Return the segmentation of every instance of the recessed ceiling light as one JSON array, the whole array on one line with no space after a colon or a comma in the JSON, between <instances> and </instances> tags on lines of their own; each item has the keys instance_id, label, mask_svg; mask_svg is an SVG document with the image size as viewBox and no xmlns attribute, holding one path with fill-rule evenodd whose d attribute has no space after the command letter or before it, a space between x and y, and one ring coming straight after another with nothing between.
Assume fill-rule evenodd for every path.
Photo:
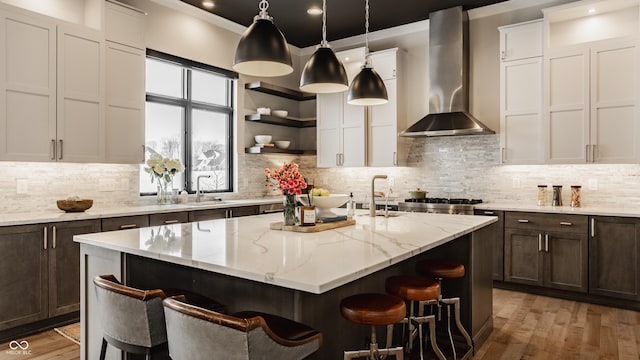
<instances>
[{"instance_id":1,"label":"recessed ceiling light","mask_svg":"<svg viewBox=\"0 0 640 360\"><path fill-rule=\"evenodd\" d=\"M590 8L588 11L589 14L594 14L596 11L596 9L594 8Z\"/></svg>"},{"instance_id":2,"label":"recessed ceiling light","mask_svg":"<svg viewBox=\"0 0 640 360\"><path fill-rule=\"evenodd\" d=\"M312 7L306 10L309 15L321 15L323 12L321 8L316 7Z\"/></svg>"},{"instance_id":3,"label":"recessed ceiling light","mask_svg":"<svg viewBox=\"0 0 640 360\"><path fill-rule=\"evenodd\" d=\"M214 7L214 2L210 0L203 0L202 2L202 6L209 9Z\"/></svg>"}]
</instances>

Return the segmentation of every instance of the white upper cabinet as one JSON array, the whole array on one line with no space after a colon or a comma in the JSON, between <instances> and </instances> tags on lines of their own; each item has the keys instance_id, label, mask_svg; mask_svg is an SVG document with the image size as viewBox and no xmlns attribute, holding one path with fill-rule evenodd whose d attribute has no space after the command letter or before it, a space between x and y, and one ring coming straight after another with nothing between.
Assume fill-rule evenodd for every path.
<instances>
[{"instance_id":1,"label":"white upper cabinet","mask_svg":"<svg viewBox=\"0 0 640 360\"><path fill-rule=\"evenodd\" d=\"M500 34L500 57L501 61L510 61L543 56L543 24L542 19L522 23L505 26L499 28Z\"/></svg>"},{"instance_id":2,"label":"white upper cabinet","mask_svg":"<svg viewBox=\"0 0 640 360\"><path fill-rule=\"evenodd\" d=\"M544 150L542 134L543 129L542 114L542 85L543 81L542 54L542 19L529 22L500 27L501 51L502 59L500 66L500 122L501 162L507 164L539 164L544 162Z\"/></svg>"},{"instance_id":3,"label":"white upper cabinet","mask_svg":"<svg viewBox=\"0 0 640 360\"><path fill-rule=\"evenodd\" d=\"M332 167L336 166L357 167L366 165L366 107L347 104L347 91L342 93L322 94L317 94L317 167ZM341 52L336 54L343 63L350 83L359 72L364 62L364 49L360 48Z\"/></svg>"},{"instance_id":4,"label":"white upper cabinet","mask_svg":"<svg viewBox=\"0 0 640 360\"><path fill-rule=\"evenodd\" d=\"M406 107L404 102L405 98L403 91L403 71L404 53L398 47L373 53L370 56L372 66L384 81L388 95L389 103L369 107L368 144L368 166L381 167L405 165L407 156L407 139L398 137L399 133L407 128L405 111Z\"/></svg>"},{"instance_id":5,"label":"white upper cabinet","mask_svg":"<svg viewBox=\"0 0 640 360\"><path fill-rule=\"evenodd\" d=\"M640 129L638 113L638 58L637 53L639 7L637 1L612 1L599 3L577 2L545 10L546 39L545 60L544 109L546 161L552 163L637 163L640 159ZM595 9L591 16L585 16L591 8Z\"/></svg>"},{"instance_id":6,"label":"white upper cabinet","mask_svg":"<svg viewBox=\"0 0 640 360\"><path fill-rule=\"evenodd\" d=\"M30 161L49 161L53 155L53 146L49 141L56 138L56 24L48 18L34 14L26 14L21 11L10 11L0 7L0 48L0 92L0 153L0 159L5 160Z\"/></svg>"},{"instance_id":7,"label":"white upper cabinet","mask_svg":"<svg viewBox=\"0 0 640 360\"><path fill-rule=\"evenodd\" d=\"M3 130L0 142L0 159L22 161L58 161L99 162L104 156L103 128L104 124L103 93L103 44L101 32L83 26L58 22L53 19L20 9L3 6L0 10L3 31L0 43L0 53L5 54L0 61L1 76L0 81L1 93L0 108L6 109L0 116L0 126Z\"/></svg>"},{"instance_id":8,"label":"white upper cabinet","mask_svg":"<svg viewBox=\"0 0 640 360\"><path fill-rule=\"evenodd\" d=\"M112 3L106 3L106 99L106 161L114 163L140 163L144 161L145 122L145 55L144 34L145 14L138 10Z\"/></svg>"}]
</instances>

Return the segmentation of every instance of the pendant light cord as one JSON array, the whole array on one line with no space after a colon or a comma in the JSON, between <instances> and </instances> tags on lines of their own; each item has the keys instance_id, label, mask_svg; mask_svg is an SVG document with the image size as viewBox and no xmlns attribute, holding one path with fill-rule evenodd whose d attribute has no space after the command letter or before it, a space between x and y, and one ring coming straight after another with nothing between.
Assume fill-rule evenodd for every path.
<instances>
[{"instance_id":1,"label":"pendant light cord","mask_svg":"<svg viewBox=\"0 0 640 360\"><path fill-rule=\"evenodd\" d=\"M365 63L364 67L369 67L369 47L368 43L369 21L369 0L366 0L365 3Z\"/></svg>"},{"instance_id":2,"label":"pendant light cord","mask_svg":"<svg viewBox=\"0 0 640 360\"><path fill-rule=\"evenodd\" d=\"M263 19L272 20L272 17L269 16L267 12L267 10L269 6L269 4L267 0L261 0L259 3L259 7L260 11L256 18Z\"/></svg>"},{"instance_id":3,"label":"pendant light cord","mask_svg":"<svg viewBox=\"0 0 640 360\"><path fill-rule=\"evenodd\" d=\"M328 47L328 43L326 39L326 0L323 0L322 17L322 24L323 22L322 29L322 41L320 45L320 47Z\"/></svg>"}]
</instances>

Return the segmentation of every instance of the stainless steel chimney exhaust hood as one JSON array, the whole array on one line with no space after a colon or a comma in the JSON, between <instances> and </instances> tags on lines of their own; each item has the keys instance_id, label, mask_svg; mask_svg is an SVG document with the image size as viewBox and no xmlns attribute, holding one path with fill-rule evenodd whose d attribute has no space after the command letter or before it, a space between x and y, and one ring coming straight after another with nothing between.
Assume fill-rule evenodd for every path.
<instances>
[{"instance_id":1,"label":"stainless steel chimney exhaust hood","mask_svg":"<svg viewBox=\"0 0 640 360\"><path fill-rule=\"evenodd\" d=\"M496 134L469 113L468 76L468 14L460 6L430 13L429 20L429 71L430 85L429 114L424 117L400 134L400 136L411 137L455 135Z\"/></svg>"}]
</instances>

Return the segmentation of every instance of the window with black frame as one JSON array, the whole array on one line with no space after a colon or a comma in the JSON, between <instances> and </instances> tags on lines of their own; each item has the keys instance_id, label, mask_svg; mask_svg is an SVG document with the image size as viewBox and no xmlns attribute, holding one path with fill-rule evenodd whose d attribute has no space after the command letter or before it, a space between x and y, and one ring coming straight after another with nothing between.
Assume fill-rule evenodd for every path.
<instances>
[{"instance_id":1,"label":"window with black frame","mask_svg":"<svg viewBox=\"0 0 640 360\"><path fill-rule=\"evenodd\" d=\"M234 105L233 97L238 73L151 50L147 50L146 67L146 97L145 134L146 160L156 154L168 159L178 159L185 165L185 171L175 174L171 185L172 189L185 190L190 193L196 192L196 178L201 175L211 176L200 180L200 189L205 192L226 192L233 191L233 123ZM142 165L140 171L140 193L144 195L155 194L157 190L156 185L144 169L147 165Z\"/></svg>"}]
</instances>

